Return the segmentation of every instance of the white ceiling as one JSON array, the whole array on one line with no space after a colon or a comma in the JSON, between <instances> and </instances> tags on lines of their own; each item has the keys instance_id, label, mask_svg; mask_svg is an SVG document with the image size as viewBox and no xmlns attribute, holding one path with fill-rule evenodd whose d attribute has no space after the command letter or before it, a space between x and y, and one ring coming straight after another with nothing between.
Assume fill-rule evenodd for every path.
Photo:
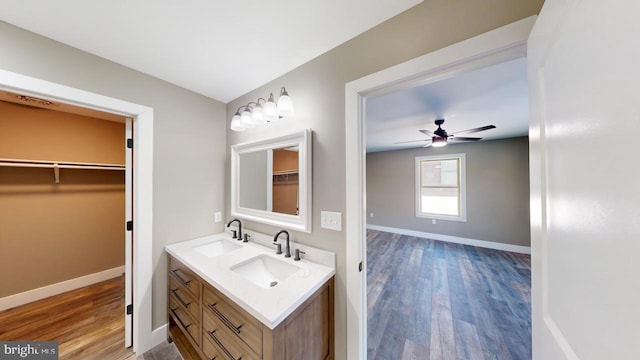
<instances>
[{"instance_id":1,"label":"white ceiling","mask_svg":"<svg viewBox=\"0 0 640 360\"><path fill-rule=\"evenodd\" d=\"M0 20L42 35L226 103L282 75L380 23L421 2L423 0L296 0L192 0L188 1L126 0L98 1L76 0L0 0Z\"/></svg>"},{"instance_id":2,"label":"white ceiling","mask_svg":"<svg viewBox=\"0 0 640 360\"><path fill-rule=\"evenodd\" d=\"M376 97L366 98L366 139L368 152L408 149L424 146L425 142L394 144L397 142L427 139L426 135L421 134L418 130L425 129L432 132L437 128L433 121L439 118L445 118L443 129L450 133L491 124L496 125L495 129L462 136L481 137L485 140L497 139L527 135L529 118L528 93L526 74L526 60L521 58L458 75L422 86L409 87Z\"/></svg>"}]
</instances>

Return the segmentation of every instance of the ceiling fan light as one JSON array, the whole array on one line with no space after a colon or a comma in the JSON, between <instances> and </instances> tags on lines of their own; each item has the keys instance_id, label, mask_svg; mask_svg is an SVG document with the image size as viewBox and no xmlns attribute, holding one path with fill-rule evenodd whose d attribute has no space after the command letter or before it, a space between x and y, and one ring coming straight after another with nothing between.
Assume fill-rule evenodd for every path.
<instances>
[{"instance_id":1,"label":"ceiling fan light","mask_svg":"<svg viewBox=\"0 0 640 360\"><path fill-rule=\"evenodd\" d=\"M432 140L432 146L435 147L443 147L447 145L447 138L439 137L433 137Z\"/></svg>"}]
</instances>

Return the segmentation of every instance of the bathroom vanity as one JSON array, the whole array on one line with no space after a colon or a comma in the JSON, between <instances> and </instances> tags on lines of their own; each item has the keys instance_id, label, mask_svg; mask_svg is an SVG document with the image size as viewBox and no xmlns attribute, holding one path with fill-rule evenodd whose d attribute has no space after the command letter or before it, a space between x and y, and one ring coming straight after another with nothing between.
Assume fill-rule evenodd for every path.
<instances>
[{"instance_id":1,"label":"bathroom vanity","mask_svg":"<svg viewBox=\"0 0 640 360\"><path fill-rule=\"evenodd\" d=\"M334 292L335 254L303 245L292 245L306 252L305 257L299 261L276 254L268 236L255 233L250 234L253 241L246 243L232 239L228 233L222 233L167 246L166 250L169 256L168 267L168 299L169 337L174 338L186 338L189 349L180 349L205 359L228 360L251 360L256 359L283 360L321 360L334 358Z\"/></svg>"}]
</instances>

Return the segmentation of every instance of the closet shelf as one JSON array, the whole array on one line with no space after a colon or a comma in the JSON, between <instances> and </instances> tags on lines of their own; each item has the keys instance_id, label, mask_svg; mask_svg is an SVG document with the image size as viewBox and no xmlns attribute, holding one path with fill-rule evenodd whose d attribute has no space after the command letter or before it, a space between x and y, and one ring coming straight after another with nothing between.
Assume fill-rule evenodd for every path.
<instances>
[{"instance_id":1,"label":"closet shelf","mask_svg":"<svg viewBox=\"0 0 640 360\"><path fill-rule=\"evenodd\" d=\"M119 164L89 163L74 162L54 161L33 160L0 158L0 166L7 167L20 167L43 168L52 168L54 172L55 183L59 183L59 169L76 169L99 170L118 170L125 171L125 165Z\"/></svg>"},{"instance_id":2,"label":"closet shelf","mask_svg":"<svg viewBox=\"0 0 640 360\"><path fill-rule=\"evenodd\" d=\"M297 169L290 169L292 170L287 170L273 171L273 175L283 175L298 174L299 170Z\"/></svg>"}]
</instances>

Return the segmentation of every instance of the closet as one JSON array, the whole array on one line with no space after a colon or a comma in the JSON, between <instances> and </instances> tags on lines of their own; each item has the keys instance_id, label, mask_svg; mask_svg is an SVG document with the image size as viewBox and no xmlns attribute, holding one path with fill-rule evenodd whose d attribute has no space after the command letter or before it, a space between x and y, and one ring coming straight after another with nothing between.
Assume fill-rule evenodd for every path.
<instances>
[{"instance_id":1,"label":"closet","mask_svg":"<svg viewBox=\"0 0 640 360\"><path fill-rule=\"evenodd\" d=\"M275 149L273 152L273 211L275 212L294 215L298 215L299 211L299 194L298 190L299 178L299 159L297 149Z\"/></svg>"},{"instance_id":2,"label":"closet","mask_svg":"<svg viewBox=\"0 0 640 360\"><path fill-rule=\"evenodd\" d=\"M63 112L59 104L42 104L38 107L31 106L28 101L19 103L0 100L0 247L4 256L0 264L0 300L63 282L111 270L124 272L125 258L125 121L107 121L86 115Z\"/></svg>"}]
</instances>

